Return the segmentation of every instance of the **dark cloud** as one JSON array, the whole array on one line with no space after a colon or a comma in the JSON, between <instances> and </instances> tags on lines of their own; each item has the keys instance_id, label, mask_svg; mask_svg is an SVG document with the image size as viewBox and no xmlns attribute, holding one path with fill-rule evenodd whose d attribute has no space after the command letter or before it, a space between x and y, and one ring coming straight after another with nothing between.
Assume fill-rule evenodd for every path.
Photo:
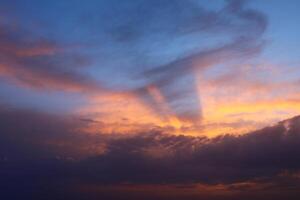
<instances>
[{"instance_id":1,"label":"dark cloud","mask_svg":"<svg viewBox=\"0 0 300 200\"><path fill-rule=\"evenodd\" d=\"M10 107L5 108L4 106L0 106L1 135L0 148L1 149L0 154L1 159L6 160L20 160L46 158L44 159L60 157L81 157L82 155L86 155L93 152L94 153L101 150L101 143L98 138L95 144L90 136L81 133L82 129L87 127L90 121L86 121L79 117L64 117L60 115L47 114L31 110L21 110Z\"/></svg>"},{"instance_id":2,"label":"dark cloud","mask_svg":"<svg viewBox=\"0 0 300 200\"><path fill-rule=\"evenodd\" d=\"M136 136L123 139L112 140L108 144L108 149L106 155L85 161L88 166L95 166L93 172L99 170L107 173L102 174L97 178L92 172L91 176L96 182L98 178L102 181L106 182L163 183L201 182L210 183L229 183L248 180L254 178L274 176L286 169L291 170L299 169L300 163L295 159L300 152L297 147L299 144L298 124L300 120L296 118L291 121L288 129L283 123L241 136L234 136L226 135L211 139L180 136L168 136L157 133Z\"/></svg>"},{"instance_id":3,"label":"dark cloud","mask_svg":"<svg viewBox=\"0 0 300 200\"><path fill-rule=\"evenodd\" d=\"M202 184L207 187L219 187L223 184L223 190L234 194L232 199L239 199L247 194L256 193L257 200L268 194L270 199L275 199L281 197L299 197L298 191L300 186L299 177L300 164L298 160L299 154L299 141L300 118L298 117L281 122L274 126L266 128L240 136L225 135L210 139L203 137L193 137L169 135L160 131L153 131L129 135L88 135L81 130L91 122L75 117L69 118L56 116L30 111L22 111L11 108L1 107L0 114L0 140L0 166L2 195L11 199L23 196L33 199L44 197L49 199L54 198L79 198L81 194L91 198L105 197L115 199L125 199L137 191L126 190L127 186L122 184L132 184L133 188L151 185L157 187L165 185L172 187L177 184L182 185L182 198L186 197L184 187ZM123 198L110 192L123 190ZM85 189L98 188L95 192L85 193ZM282 191L281 196L276 195L278 190ZM193 198L208 194L204 192ZM207 199L220 198L208 196ZM162 194L159 198L168 198ZM212 188L213 192L221 189ZM223 198L230 198L223 194ZM150 191L148 197L152 197ZM141 194L134 198L139 198Z\"/></svg>"}]
</instances>

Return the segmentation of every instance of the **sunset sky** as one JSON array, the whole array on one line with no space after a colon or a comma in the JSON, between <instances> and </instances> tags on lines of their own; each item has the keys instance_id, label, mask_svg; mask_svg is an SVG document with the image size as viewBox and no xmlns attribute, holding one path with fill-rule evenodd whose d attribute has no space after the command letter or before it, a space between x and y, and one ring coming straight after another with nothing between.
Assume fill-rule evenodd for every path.
<instances>
[{"instance_id":1,"label":"sunset sky","mask_svg":"<svg viewBox=\"0 0 300 200\"><path fill-rule=\"evenodd\" d=\"M300 199L300 162L295 160L300 157L300 119L296 117L300 112L300 1L296 0L91 0L0 0L0 175L5 177L0 182L0 192L8 199L65 199L167 199L265 199Z\"/></svg>"}]
</instances>

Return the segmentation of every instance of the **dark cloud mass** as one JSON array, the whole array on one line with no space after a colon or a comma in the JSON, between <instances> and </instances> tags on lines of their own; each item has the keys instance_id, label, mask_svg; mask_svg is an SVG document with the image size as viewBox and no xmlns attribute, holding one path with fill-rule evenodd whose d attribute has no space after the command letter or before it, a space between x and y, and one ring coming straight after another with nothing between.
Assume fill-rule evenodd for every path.
<instances>
[{"instance_id":1,"label":"dark cloud mass","mask_svg":"<svg viewBox=\"0 0 300 200\"><path fill-rule=\"evenodd\" d=\"M49 199L63 197L75 199L82 199L81 195L86 196L87 199L104 197L116 199L126 199L136 192L138 196L132 198L141 198L136 189L143 186L145 191L166 186L174 189L183 187L194 188L201 184L206 187L213 187L222 186L223 190L234 194L234 198L255 191L258 199L265 194L273 197L279 187L283 195L289 195L293 199L299 196L298 191L300 186L299 177L300 164L297 158L299 157L300 121L299 117L281 122L276 125L240 136L225 135L210 139L203 137L173 136L161 130L152 131L125 136L111 135L87 135L81 131L90 122L76 117L67 118L29 111L25 111L2 107L0 114L1 126L0 150L1 195L11 199L19 197L27 199L38 198ZM123 197L110 192L116 190L124 191ZM163 199L164 195L160 196L158 191L157 196ZM204 192L196 195L208 195Z\"/></svg>"}]
</instances>

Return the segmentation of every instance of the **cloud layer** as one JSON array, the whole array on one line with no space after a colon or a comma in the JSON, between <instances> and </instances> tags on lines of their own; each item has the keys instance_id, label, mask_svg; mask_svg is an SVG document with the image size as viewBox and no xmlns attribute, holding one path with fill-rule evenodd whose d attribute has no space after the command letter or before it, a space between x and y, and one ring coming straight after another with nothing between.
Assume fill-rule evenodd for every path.
<instances>
[{"instance_id":1,"label":"cloud layer","mask_svg":"<svg viewBox=\"0 0 300 200\"><path fill-rule=\"evenodd\" d=\"M203 137L173 136L159 130L127 136L121 135L88 135L83 132L85 125L92 122L75 117L68 119L35 112L1 108L0 116L1 120L1 170L2 174L1 185L7 198L19 195L31 197L35 195L45 198L49 195L65 193L70 196L78 186L83 195L91 189L98 199L108 194L112 190L123 190L126 200L126 194L130 196L130 191L137 187L144 187L148 190L161 187L186 187L191 188L203 187L207 188L222 187L223 192L231 192L238 191L242 194L253 190L259 194L276 194L276 188L280 188L284 191L291 191L291 194L298 196L299 176L300 164L297 159L299 153L299 117L284 121L274 126L265 128L242 136L225 135L210 139ZM208 195L205 192L197 195Z\"/></svg>"}]
</instances>

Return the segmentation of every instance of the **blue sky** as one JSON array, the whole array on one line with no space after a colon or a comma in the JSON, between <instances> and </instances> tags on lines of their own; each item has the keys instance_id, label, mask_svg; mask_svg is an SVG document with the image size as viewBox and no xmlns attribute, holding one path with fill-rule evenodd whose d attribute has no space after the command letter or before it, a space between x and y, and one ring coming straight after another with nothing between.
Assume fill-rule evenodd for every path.
<instances>
[{"instance_id":1,"label":"blue sky","mask_svg":"<svg viewBox=\"0 0 300 200\"><path fill-rule=\"evenodd\" d=\"M203 110L211 110L212 103L220 105L219 100L231 95L234 85L236 91L242 91L240 95L244 104L254 100L245 96L259 83L269 91L260 99L256 98L256 102L269 101L284 101L297 98L296 83L300 77L299 66L299 36L300 29L297 25L299 2L275 0L271 3L267 1L200 1L195 0L187 1L153 1L141 0L127 1L107 0L82 2L83 1L52 1L45 2L33 0L27 1L1 1L2 9L0 25L3 32L1 42L3 47L2 54L6 56L2 64L3 68L1 73L2 103L20 107L27 107L64 114L84 110L91 105L98 105L93 100L99 96L116 95L133 96L154 112L165 110L156 114L164 119L174 115L179 121L187 121L197 124L205 117ZM217 80L224 80L229 76L239 77L244 80L227 81L220 86L214 86L216 91L207 91ZM275 95L275 84L288 85L289 89L278 89L284 91L285 100ZM96 111L102 113L100 106L107 108L100 101ZM260 96L260 92L254 93L255 96ZM277 120L287 116L278 116ZM116 112L113 108L110 112Z\"/></svg>"}]
</instances>

